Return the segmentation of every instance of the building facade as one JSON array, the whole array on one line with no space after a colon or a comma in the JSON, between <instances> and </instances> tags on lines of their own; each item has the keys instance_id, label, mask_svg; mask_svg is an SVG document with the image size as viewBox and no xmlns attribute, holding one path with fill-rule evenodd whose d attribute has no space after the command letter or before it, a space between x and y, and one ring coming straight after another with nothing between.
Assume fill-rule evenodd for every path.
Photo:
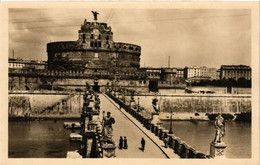
<instances>
[{"instance_id":1,"label":"building facade","mask_svg":"<svg viewBox=\"0 0 260 165\"><path fill-rule=\"evenodd\" d=\"M11 69L25 69L38 70L45 69L47 65L47 62L45 61L28 60L24 59L17 59L9 58L8 61L8 68Z\"/></svg>"},{"instance_id":2,"label":"building facade","mask_svg":"<svg viewBox=\"0 0 260 165\"><path fill-rule=\"evenodd\" d=\"M176 79L177 69L175 68L162 68L162 80L169 82L174 82Z\"/></svg>"},{"instance_id":3,"label":"building facade","mask_svg":"<svg viewBox=\"0 0 260 165\"><path fill-rule=\"evenodd\" d=\"M95 22L88 22L86 19L78 32L78 41L60 42L52 42L47 44L48 62L48 70L84 70L87 68L99 68L122 67L131 67L138 68L140 67L140 63L141 47L137 45L127 43L117 42L113 42L113 35L112 28L105 23Z\"/></svg>"},{"instance_id":4,"label":"building facade","mask_svg":"<svg viewBox=\"0 0 260 165\"><path fill-rule=\"evenodd\" d=\"M185 67L184 70L184 78L188 79L197 80L195 81L204 80L211 80L218 79L217 69L215 68L208 68L204 66L202 67Z\"/></svg>"},{"instance_id":5,"label":"building facade","mask_svg":"<svg viewBox=\"0 0 260 165\"><path fill-rule=\"evenodd\" d=\"M185 67L184 70L184 78L188 78L187 79L195 77L199 77L200 75L200 67L193 66L195 67Z\"/></svg>"},{"instance_id":6,"label":"building facade","mask_svg":"<svg viewBox=\"0 0 260 165\"><path fill-rule=\"evenodd\" d=\"M217 73L217 69L215 68L208 68L204 66L205 67L200 67L200 76L203 77L208 77L212 80L218 79Z\"/></svg>"},{"instance_id":7,"label":"building facade","mask_svg":"<svg viewBox=\"0 0 260 165\"><path fill-rule=\"evenodd\" d=\"M250 66L242 65L222 65L220 69L220 79L232 79L237 80L241 78L245 78L247 80L251 80L251 68Z\"/></svg>"},{"instance_id":8,"label":"building facade","mask_svg":"<svg viewBox=\"0 0 260 165\"><path fill-rule=\"evenodd\" d=\"M176 73L176 77L179 78L184 78L184 69L182 68L176 68L177 72Z\"/></svg>"}]
</instances>

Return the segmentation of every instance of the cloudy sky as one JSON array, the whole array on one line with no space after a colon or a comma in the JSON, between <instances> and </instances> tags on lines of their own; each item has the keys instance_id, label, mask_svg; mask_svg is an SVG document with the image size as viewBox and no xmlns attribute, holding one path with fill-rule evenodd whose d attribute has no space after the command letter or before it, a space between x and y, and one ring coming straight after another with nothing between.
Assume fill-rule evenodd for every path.
<instances>
[{"instance_id":1,"label":"cloudy sky","mask_svg":"<svg viewBox=\"0 0 260 165\"><path fill-rule=\"evenodd\" d=\"M125 42L139 45L142 47L141 66L165 67L168 66L168 57L171 56L171 67L198 66L219 67L224 64L240 64L251 65L251 15L250 10L233 9L227 10L206 10L174 9L163 10L157 9L93 9L99 12L98 21L108 23L112 28L115 42ZM12 51L14 48L15 58L22 58L40 60L47 60L46 44L51 41L76 41L78 36L78 31L85 18L89 21L93 21L93 17L90 9L28 9L9 9L9 57L12 57Z\"/></svg>"}]
</instances>

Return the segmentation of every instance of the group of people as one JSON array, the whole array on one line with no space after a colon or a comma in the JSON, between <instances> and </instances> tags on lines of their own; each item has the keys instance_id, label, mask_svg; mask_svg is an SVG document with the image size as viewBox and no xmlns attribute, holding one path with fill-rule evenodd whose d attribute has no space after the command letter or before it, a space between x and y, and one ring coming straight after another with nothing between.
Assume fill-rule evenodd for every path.
<instances>
[{"instance_id":1,"label":"group of people","mask_svg":"<svg viewBox=\"0 0 260 165\"><path fill-rule=\"evenodd\" d=\"M127 139L125 135L123 140L122 136L120 136L119 143L119 149L127 149L128 148Z\"/></svg>"},{"instance_id":2,"label":"group of people","mask_svg":"<svg viewBox=\"0 0 260 165\"><path fill-rule=\"evenodd\" d=\"M119 149L127 149L128 147L127 139L125 135L123 140L123 138L121 135L119 141L119 147L118 145ZM145 147L145 141L143 137L141 140L141 146L140 151L141 149L144 153Z\"/></svg>"}]
</instances>

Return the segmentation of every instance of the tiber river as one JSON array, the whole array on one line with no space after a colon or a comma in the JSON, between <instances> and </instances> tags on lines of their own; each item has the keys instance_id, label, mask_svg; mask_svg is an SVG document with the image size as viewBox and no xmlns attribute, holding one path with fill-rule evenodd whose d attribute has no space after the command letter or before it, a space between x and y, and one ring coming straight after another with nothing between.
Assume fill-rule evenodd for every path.
<instances>
[{"instance_id":1,"label":"tiber river","mask_svg":"<svg viewBox=\"0 0 260 165\"><path fill-rule=\"evenodd\" d=\"M9 122L9 149L8 153L10 158L65 158L67 151L77 150L79 148L74 144L70 144L69 139L69 135L71 131L64 128L63 125L64 121L61 120L56 122L52 121L42 121L20 122ZM173 121L173 131L175 135L179 137L197 150L209 154L209 143L214 139L215 133L214 123L207 121L203 121L195 123L188 121ZM223 141L227 144L226 153L226 158L251 158L251 123L241 123L232 121L226 123L226 134ZM163 123L163 127L169 128L169 121Z\"/></svg>"}]
</instances>

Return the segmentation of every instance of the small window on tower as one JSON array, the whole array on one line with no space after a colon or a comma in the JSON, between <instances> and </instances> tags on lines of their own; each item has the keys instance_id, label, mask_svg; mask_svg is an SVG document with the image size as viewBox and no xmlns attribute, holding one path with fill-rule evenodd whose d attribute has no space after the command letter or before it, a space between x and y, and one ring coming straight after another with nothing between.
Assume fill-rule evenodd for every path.
<instances>
[{"instance_id":1,"label":"small window on tower","mask_svg":"<svg viewBox=\"0 0 260 165\"><path fill-rule=\"evenodd\" d=\"M106 40L109 40L109 35L107 35L106 38Z\"/></svg>"},{"instance_id":2,"label":"small window on tower","mask_svg":"<svg viewBox=\"0 0 260 165\"><path fill-rule=\"evenodd\" d=\"M101 35L99 33L99 39L101 39Z\"/></svg>"},{"instance_id":3,"label":"small window on tower","mask_svg":"<svg viewBox=\"0 0 260 165\"><path fill-rule=\"evenodd\" d=\"M91 35L91 39L94 39L94 35L92 33Z\"/></svg>"},{"instance_id":4,"label":"small window on tower","mask_svg":"<svg viewBox=\"0 0 260 165\"><path fill-rule=\"evenodd\" d=\"M86 36L85 35L84 33L82 39L83 37L83 43L85 43Z\"/></svg>"}]
</instances>

